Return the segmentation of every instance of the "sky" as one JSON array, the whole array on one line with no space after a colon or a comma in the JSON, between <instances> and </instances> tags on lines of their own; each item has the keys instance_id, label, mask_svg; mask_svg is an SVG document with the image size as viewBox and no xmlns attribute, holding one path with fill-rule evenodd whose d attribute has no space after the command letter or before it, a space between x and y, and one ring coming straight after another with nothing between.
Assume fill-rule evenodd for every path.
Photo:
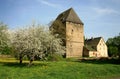
<instances>
[{"instance_id":1,"label":"sky","mask_svg":"<svg viewBox=\"0 0 120 79\"><path fill-rule=\"evenodd\" d=\"M60 13L72 7L75 11L84 24L84 33L86 38L97 37L102 37L106 40L105 41L109 38L116 36L120 33L120 0L0 0L0 21L1 21L6 24L7 24L10 29L14 29L27 26L28 25L29 25L33 22L43 25L47 25L51 22L49 21L55 20Z\"/></svg>"}]
</instances>

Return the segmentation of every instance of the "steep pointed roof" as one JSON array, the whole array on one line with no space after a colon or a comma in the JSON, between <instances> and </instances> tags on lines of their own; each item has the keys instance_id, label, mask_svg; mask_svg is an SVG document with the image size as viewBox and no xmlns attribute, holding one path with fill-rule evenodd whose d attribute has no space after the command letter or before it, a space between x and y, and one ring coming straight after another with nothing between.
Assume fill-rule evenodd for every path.
<instances>
[{"instance_id":1,"label":"steep pointed roof","mask_svg":"<svg viewBox=\"0 0 120 79\"><path fill-rule=\"evenodd\" d=\"M61 20L63 22L67 22L65 21L72 22L80 24L84 24L83 23L79 18L78 16L73 9L74 8L71 8L67 10L58 15L58 16L56 20Z\"/></svg>"}]
</instances>

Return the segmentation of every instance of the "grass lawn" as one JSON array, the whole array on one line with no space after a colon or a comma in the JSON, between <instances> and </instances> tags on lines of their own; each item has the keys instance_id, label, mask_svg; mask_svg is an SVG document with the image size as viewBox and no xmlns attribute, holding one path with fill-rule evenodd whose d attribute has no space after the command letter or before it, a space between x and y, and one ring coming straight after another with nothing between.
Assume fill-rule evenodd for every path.
<instances>
[{"instance_id":1,"label":"grass lawn","mask_svg":"<svg viewBox=\"0 0 120 79\"><path fill-rule=\"evenodd\" d=\"M0 58L0 79L115 79L120 79L120 64L115 64L114 61L110 62L98 61L71 61L73 60L67 61L59 61L55 62L39 61L34 61L34 64L30 67L26 66L28 65L28 61L25 61L21 66L18 62L18 61L13 58Z\"/></svg>"}]
</instances>

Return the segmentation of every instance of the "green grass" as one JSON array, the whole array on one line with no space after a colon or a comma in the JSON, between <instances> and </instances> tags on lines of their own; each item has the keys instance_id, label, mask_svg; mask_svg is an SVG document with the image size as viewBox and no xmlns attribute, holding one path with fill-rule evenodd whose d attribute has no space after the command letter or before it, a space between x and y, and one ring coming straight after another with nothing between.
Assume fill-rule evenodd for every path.
<instances>
[{"instance_id":1,"label":"green grass","mask_svg":"<svg viewBox=\"0 0 120 79\"><path fill-rule=\"evenodd\" d=\"M69 60L65 61L50 62L42 61L35 61L33 65L30 67L26 66L28 65L28 61L25 61L21 66L18 62L18 61L13 58L4 58L6 59L1 58L0 61L0 79L113 79L115 78L120 79L120 64L117 63L116 65L113 60L111 61L74 61L76 60L72 61L73 60L67 61Z\"/></svg>"}]
</instances>

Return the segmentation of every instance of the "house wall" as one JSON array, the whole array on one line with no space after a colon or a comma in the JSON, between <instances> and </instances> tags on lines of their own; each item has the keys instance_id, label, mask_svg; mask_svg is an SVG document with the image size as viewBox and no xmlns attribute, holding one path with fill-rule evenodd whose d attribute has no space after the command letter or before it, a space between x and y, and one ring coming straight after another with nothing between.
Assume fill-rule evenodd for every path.
<instances>
[{"instance_id":1,"label":"house wall","mask_svg":"<svg viewBox=\"0 0 120 79\"><path fill-rule=\"evenodd\" d=\"M87 49L84 47L84 51L83 56L86 57L97 57L98 52L96 51L91 51Z\"/></svg>"},{"instance_id":2,"label":"house wall","mask_svg":"<svg viewBox=\"0 0 120 79\"><path fill-rule=\"evenodd\" d=\"M89 51L89 57L97 57L98 52L96 51Z\"/></svg>"},{"instance_id":3,"label":"house wall","mask_svg":"<svg viewBox=\"0 0 120 79\"><path fill-rule=\"evenodd\" d=\"M87 47L83 47L83 57L89 57L89 50L87 49L85 48Z\"/></svg>"},{"instance_id":4,"label":"house wall","mask_svg":"<svg viewBox=\"0 0 120 79\"><path fill-rule=\"evenodd\" d=\"M98 52L97 57L108 57L107 45L105 43L103 39L101 39L97 46L97 50Z\"/></svg>"},{"instance_id":5,"label":"house wall","mask_svg":"<svg viewBox=\"0 0 120 79\"><path fill-rule=\"evenodd\" d=\"M81 57L83 52L84 41L83 26L82 24L78 24L70 22L66 22L66 56L67 58L72 57Z\"/></svg>"}]
</instances>

